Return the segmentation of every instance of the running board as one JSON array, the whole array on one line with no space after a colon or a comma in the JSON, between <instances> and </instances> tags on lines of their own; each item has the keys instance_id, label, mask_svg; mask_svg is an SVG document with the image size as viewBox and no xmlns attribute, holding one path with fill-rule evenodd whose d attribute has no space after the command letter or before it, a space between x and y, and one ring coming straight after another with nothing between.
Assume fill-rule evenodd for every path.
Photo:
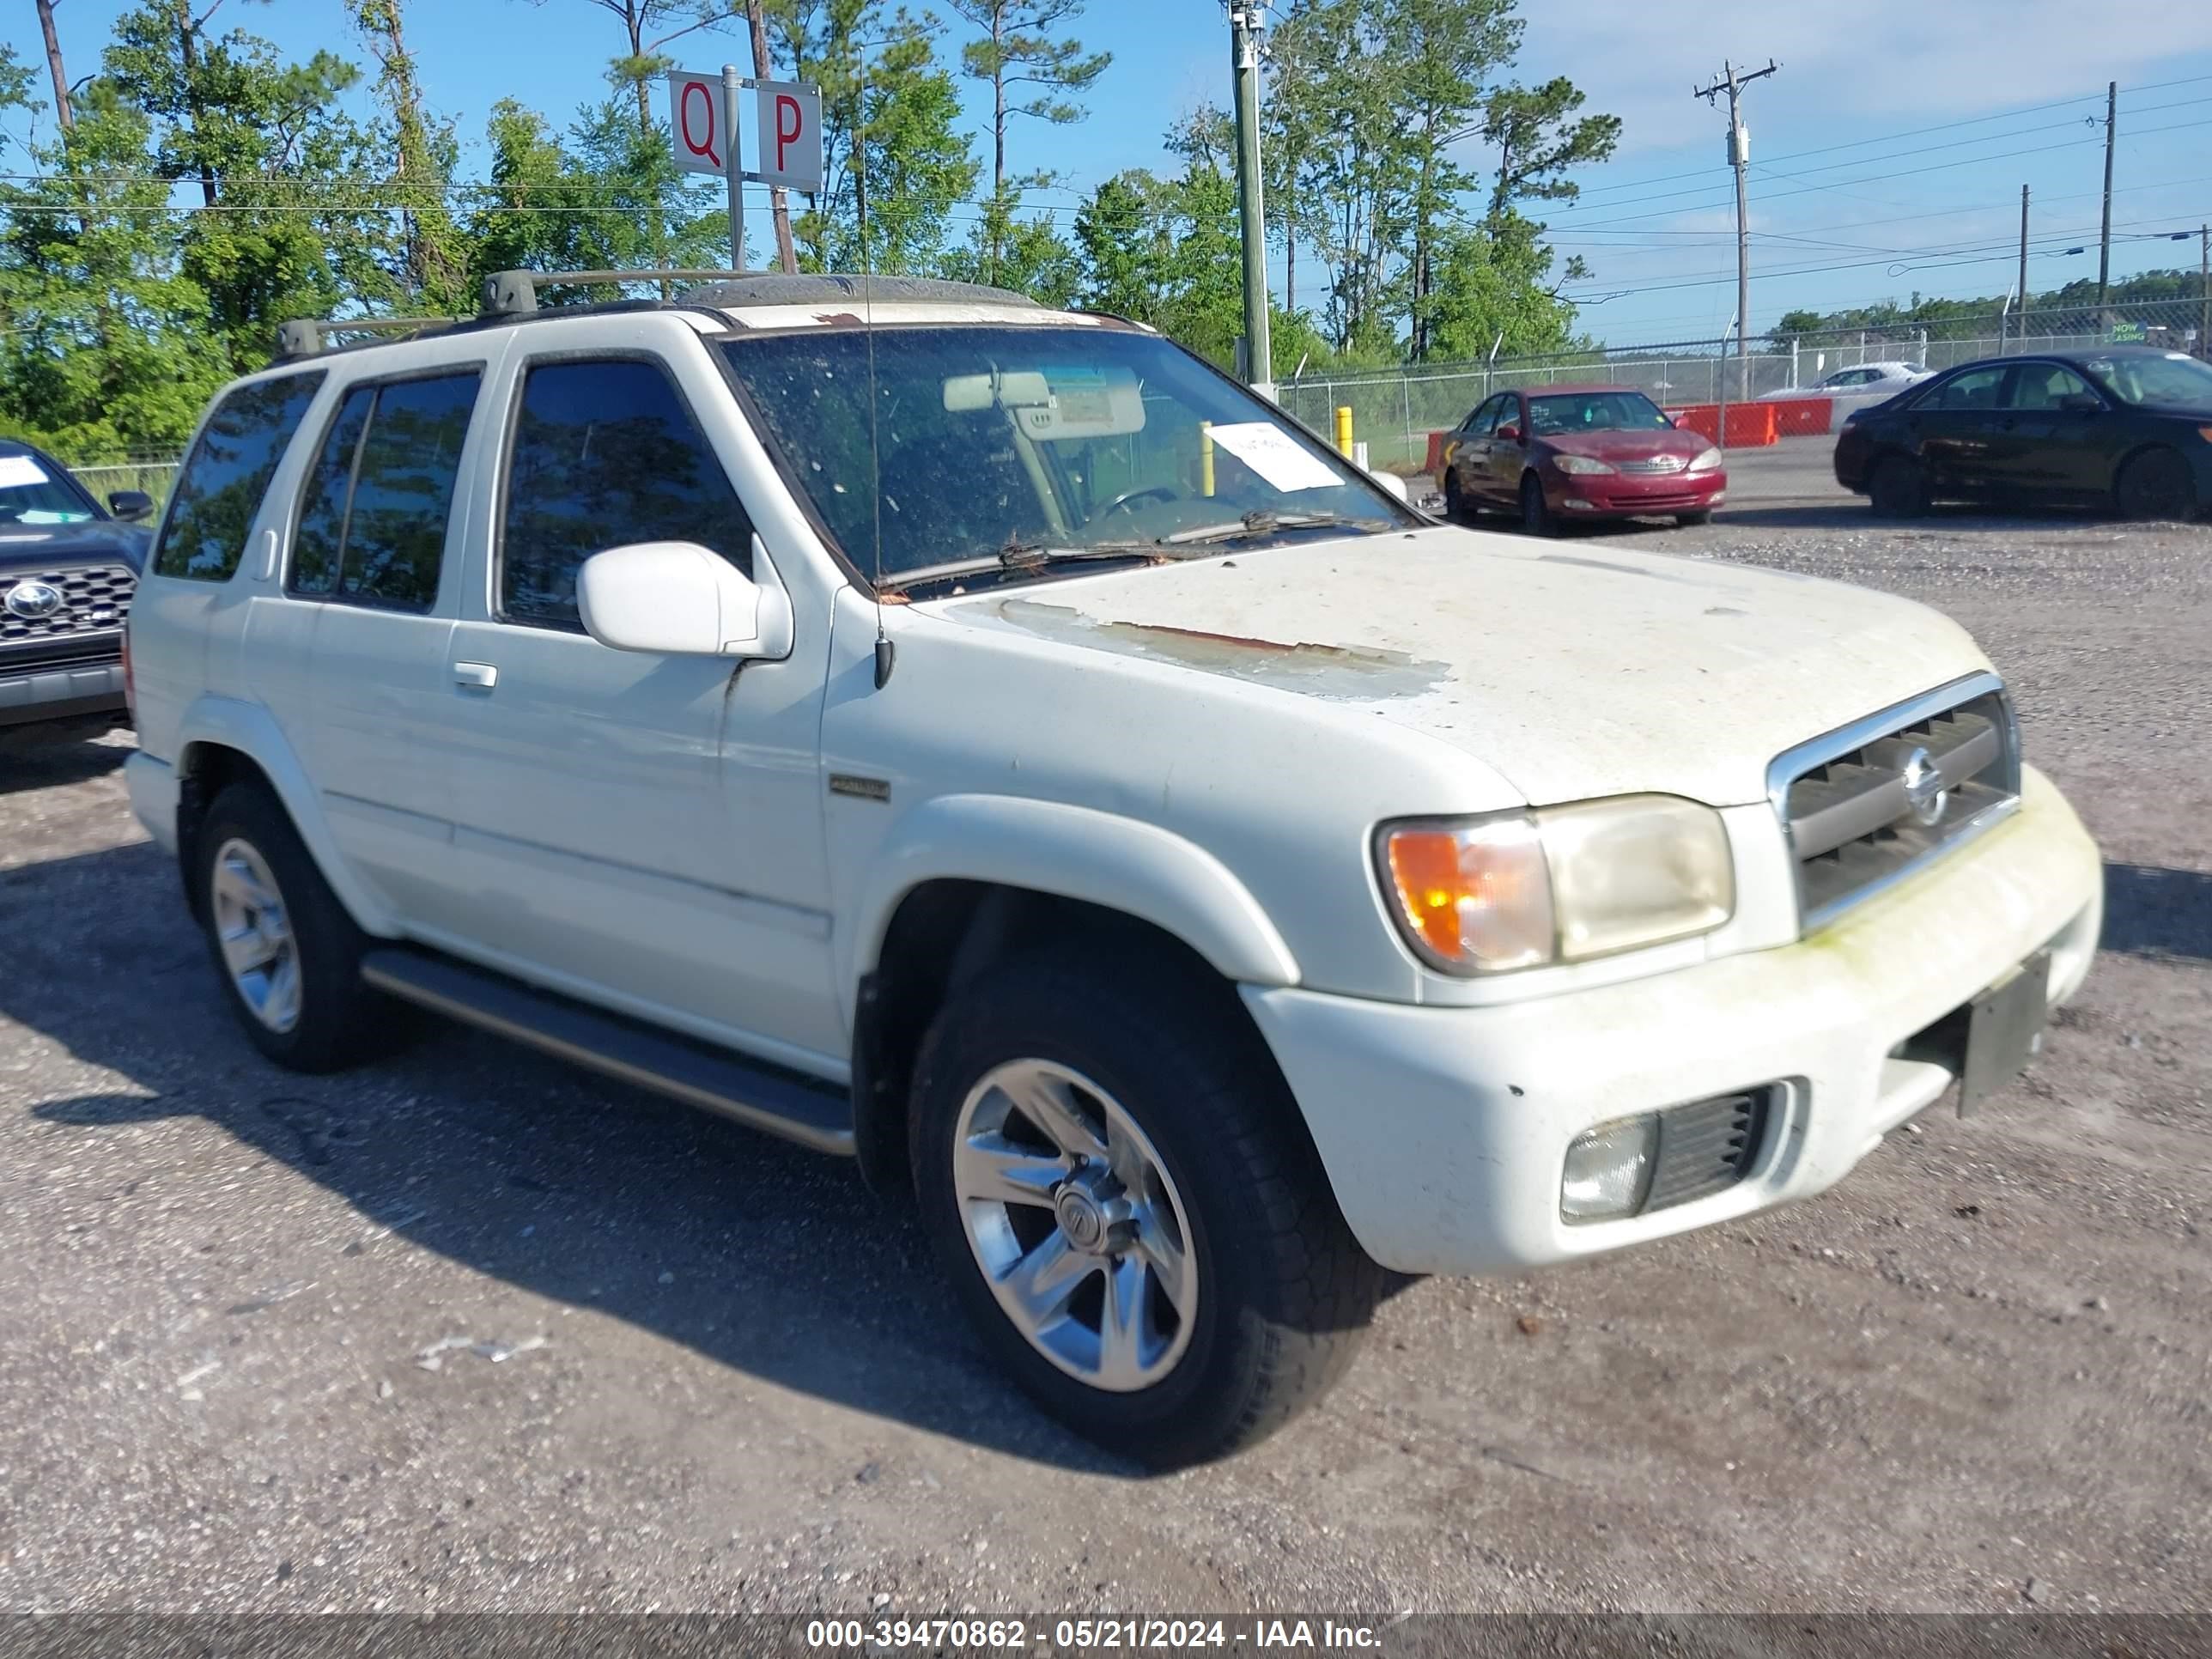
<instances>
[{"instance_id":1,"label":"running board","mask_svg":"<svg viewBox=\"0 0 2212 1659\"><path fill-rule=\"evenodd\" d=\"M362 961L362 980L380 991L640 1087L665 1095L825 1153L850 1156L855 1152L853 1109L848 1091L462 963L402 948L373 950Z\"/></svg>"}]
</instances>

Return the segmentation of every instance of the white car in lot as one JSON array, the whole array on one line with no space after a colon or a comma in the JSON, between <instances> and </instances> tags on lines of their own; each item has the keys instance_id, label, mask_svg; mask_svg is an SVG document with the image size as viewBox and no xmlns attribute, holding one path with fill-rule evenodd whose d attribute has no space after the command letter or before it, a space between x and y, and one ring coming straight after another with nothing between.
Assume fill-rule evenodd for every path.
<instances>
[{"instance_id":1,"label":"white car in lot","mask_svg":"<svg viewBox=\"0 0 2212 1659\"><path fill-rule=\"evenodd\" d=\"M475 322L340 351L295 328L292 355L220 395L183 465L131 617L135 811L179 865L227 999L263 1054L307 1072L374 1060L395 1041L392 999L429 1007L857 1162L879 1190L911 1195L986 1346L1051 1410L1098 1442L1158 1466L1215 1456L1277 1427L1340 1373L1391 1270L1507 1273L1640 1244L1820 1192L1954 1085L1975 1102L2021 1066L2087 970L2101 918L2099 854L2066 802L2022 757L2010 698L1965 631L1909 601L1789 574L1611 547L1577 551L1427 520L1267 404L1143 327L946 283L749 276L660 305L537 311L532 280L508 273Z\"/></svg>"},{"instance_id":2,"label":"white car in lot","mask_svg":"<svg viewBox=\"0 0 2212 1659\"><path fill-rule=\"evenodd\" d=\"M1931 377L1933 372L1920 364L1901 362L1878 362L1838 369L1806 386L1782 388L1762 394L1759 400L1767 401L1826 398L1873 402L1883 400Z\"/></svg>"}]
</instances>

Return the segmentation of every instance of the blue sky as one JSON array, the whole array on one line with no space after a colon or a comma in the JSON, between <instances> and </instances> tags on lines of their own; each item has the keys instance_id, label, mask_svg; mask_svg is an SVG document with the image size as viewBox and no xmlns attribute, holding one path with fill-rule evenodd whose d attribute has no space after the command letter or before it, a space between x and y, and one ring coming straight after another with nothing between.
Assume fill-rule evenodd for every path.
<instances>
[{"instance_id":1,"label":"blue sky","mask_svg":"<svg viewBox=\"0 0 2212 1659\"><path fill-rule=\"evenodd\" d=\"M1554 241L1592 264L1593 279L1573 286L1587 329L1615 344L1717 334L1734 311L1734 216L1721 115L1690 94L1718 72L1722 58L1784 68L1749 92L1745 113L1753 135L1753 331L1793 307L1828 307L1921 293L2003 293L2012 282L2021 185L2033 190L2031 283L2043 288L2095 271L2104 83L2123 86L2115 196L2115 272L2197 262L2197 244L2151 240L2212 220L2212 8L2151 0L1701 0L1693 7L1631 0L1559 0L1528 6L1521 79L1567 75L1626 125L1620 155L1583 177L1583 200L1551 211ZM1060 170L1073 188L1061 203L1123 167L1161 165L1159 135L1177 113L1207 98L1228 102L1227 28L1218 0L1093 0L1079 27L1086 44L1115 54L1078 127L1017 126L1015 165ZM605 63L623 44L617 22L586 0L410 0L406 26L429 102L458 125L476 162L489 106L509 94L558 115L605 95ZM337 0L223 0L215 22L248 27L297 56L323 46L361 57ZM72 78L94 70L119 0L58 0L57 21ZM699 33L672 47L685 68L750 60L739 35ZM11 0L3 38L33 64L41 53L32 6ZM1301 300L1311 301L1313 266L1301 259ZM1479 170L1487 158L1471 143L1464 160Z\"/></svg>"}]
</instances>

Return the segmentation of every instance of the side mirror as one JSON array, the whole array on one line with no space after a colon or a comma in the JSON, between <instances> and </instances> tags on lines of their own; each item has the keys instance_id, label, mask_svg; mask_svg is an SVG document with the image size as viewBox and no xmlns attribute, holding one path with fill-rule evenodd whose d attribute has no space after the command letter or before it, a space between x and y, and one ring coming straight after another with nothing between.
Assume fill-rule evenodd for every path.
<instances>
[{"instance_id":1,"label":"side mirror","mask_svg":"<svg viewBox=\"0 0 2212 1659\"><path fill-rule=\"evenodd\" d=\"M2058 406L2061 410L2083 412L2099 412L2104 406L2100 399L2093 393L2076 392L2062 395L2058 402Z\"/></svg>"},{"instance_id":2,"label":"side mirror","mask_svg":"<svg viewBox=\"0 0 2212 1659\"><path fill-rule=\"evenodd\" d=\"M153 499L147 492L137 490L120 490L108 494L106 501L111 513L118 520L135 522L151 517L155 507Z\"/></svg>"},{"instance_id":3,"label":"side mirror","mask_svg":"<svg viewBox=\"0 0 2212 1659\"><path fill-rule=\"evenodd\" d=\"M1522 432L1520 427L1514 423L1508 423L1499 427L1496 433L1497 438L1503 441L1516 443L1522 441Z\"/></svg>"},{"instance_id":4,"label":"side mirror","mask_svg":"<svg viewBox=\"0 0 2212 1659\"><path fill-rule=\"evenodd\" d=\"M1410 495L1406 479L1395 474L1385 471L1370 474L1373 480L1401 503L1410 505Z\"/></svg>"},{"instance_id":5,"label":"side mirror","mask_svg":"<svg viewBox=\"0 0 2212 1659\"><path fill-rule=\"evenodd\" d=\"M757 583L708 549L689 541L624 544L586 558L579 573L577 592L580 617L590 637L613 649L660 654L742 658L776 658L789 654L793 623L789 600L781 586ZM753 550L757 568L766 569L764 552L756 537Z\"/></svg>"}]
</instances>

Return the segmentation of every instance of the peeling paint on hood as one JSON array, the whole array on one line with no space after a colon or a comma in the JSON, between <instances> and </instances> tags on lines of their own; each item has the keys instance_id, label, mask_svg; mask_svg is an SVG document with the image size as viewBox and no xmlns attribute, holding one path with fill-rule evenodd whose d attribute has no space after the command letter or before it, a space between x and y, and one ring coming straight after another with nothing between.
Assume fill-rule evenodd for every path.
<instances>
[{"instance_id":1,"label":"peeling paint on hood","mask_svg":"<svg viewBox=\"0 0 2212 1659\"><path fill-rule=\"evenodd\" d=\"M1969 635L1936 611L1869 589L1741 565L1659 556L1618 545L1576 555L1523 538L1442 527L1401 534L1334 538L929 603L915 608L956 622L1246 683L1376 714L1472 755L1539 805L1648 789L1728 805L1764 799L1767 761L1796 743L1989 665Z\"/></svg>"}]
</instances>

